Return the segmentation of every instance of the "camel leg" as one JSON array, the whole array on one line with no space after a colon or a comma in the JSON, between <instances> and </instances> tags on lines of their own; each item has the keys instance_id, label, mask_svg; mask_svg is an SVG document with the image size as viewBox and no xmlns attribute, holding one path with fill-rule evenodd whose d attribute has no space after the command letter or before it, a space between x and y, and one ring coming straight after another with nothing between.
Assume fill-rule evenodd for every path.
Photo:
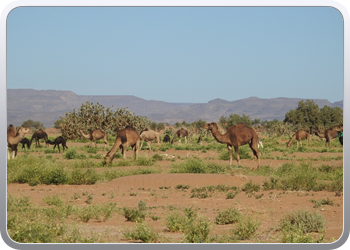
<instances>
[{"instance_id":1,"label":"camel leg","mask_svg":"<svg viewBox=\"0 0 350 250\"><path fill-rule=\"evenodd\" d=\"M151 151L151 147L149 142L147 140L147 144L149 148L149 151Z\"/></svg>"},{"instance_id":2,"label":"camel leg","mask_svg":"<svg viewBox=\"0 0 350 250\"><path fill-rule=\"evenodd\" d=\"M7 147L7 159L10 160L10 152L8 146Z\"/></svg>"},{"instance_id":3,"label":"camel leg","mask_svg":"<svg viewBox=\"0 0 350 250\"><path fill-rule=\"evenodd\" d=\"M141 140L140 145L140 151L142 149L143 143L145 141Z\"/></svg>"},{"instance_id":4,"label":"camel leg","mask_svg":"<svg viewBox=\"0 0 350 250\"><path fill-rule=\"evenodd\" d=\"M187 137L185 137L185 142L187 145Z\"/></svg>"},{"instance_id":5,"label":"camel leg","mask_svg":"<svg viewBox=\"0 0 350 250\"><path fill-rule=\"evenodd\" d=\"M227 146L229 153L229 164L231 167L232 163L232 146Z\"/></svg>"},{"instance_id":6,"label":"camel leg","mask_svg":"<svg viewBox=\"0 0 350 250\"><path fill-rule=\"evenodd\" d=\"M236 154L236 158L238 166L240 166L240 160L238 146L235 146L234 149ZM230 161L232 161L232 146L231 148Z\"/></svg>"},{"instance_id":7,"label":"camel leg","mask_svg":"<svg viewBox=\"0 0 350 250\"><path fill-rule=\"evenodd\" d=\"M125 153L126 149L123 145L121 149L122 149L122 154L124 161L126 158L126 154Z\"/></svg>"},{"instance_id":8,"label":"camel leg","mask_svg":"<svg viewBox=\"0 0 350 250\"><path fill-rule=\"evenodd\" d=\"M255 160L257 160L258 166L257 164L257 168L260 168L260 161L261 153L259 151L257 146L255 144L254 147L252 143L249 144L249 145L253 153Z\"/></svg>"}]
</instances>

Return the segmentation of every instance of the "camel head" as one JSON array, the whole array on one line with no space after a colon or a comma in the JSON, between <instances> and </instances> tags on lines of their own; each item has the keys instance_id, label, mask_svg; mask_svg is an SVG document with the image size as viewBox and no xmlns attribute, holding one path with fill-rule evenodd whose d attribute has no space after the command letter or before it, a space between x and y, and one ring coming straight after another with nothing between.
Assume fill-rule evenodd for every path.
<instances>
[{"instance_id":1,"label":"camel head","mask_svg":"<svg viewBox=\"0 0 350 250\"><path fill-rule=\"evenodd\" d=\"M31 128L27 127L19 127L17 131L17 134L20 135L25 135L30 133L31 132Z\"/></svg>"},{"instance_id":2,"label":"camel head","mask_svg":"<svg viewBox=\"0 0 350 250\"><path fill-rule=\"evenodd\" d=\"M204 129L206 129L212 131L214 129L216 129L217 131L218 127L217 124L214 122L210 123L204 125Z\"/></svg>"}]
</instances>

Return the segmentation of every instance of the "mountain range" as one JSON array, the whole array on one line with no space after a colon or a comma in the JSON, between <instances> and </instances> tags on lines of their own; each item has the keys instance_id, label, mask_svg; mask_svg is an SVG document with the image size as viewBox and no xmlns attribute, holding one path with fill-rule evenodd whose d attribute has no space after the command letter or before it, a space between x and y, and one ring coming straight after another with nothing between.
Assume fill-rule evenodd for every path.
<instances>
[{"instance_id":1,"label":"mountain range","mask_svg":"<svg viewBox=\"0 0 350 250\"><path fill-rule=\"evenodd\" d=\"M117 108L126 108L137 115L144 116L157 123L162 122L173 124L177 122L185 121L189 123L200 119L208 122L217 121L223 116L227 117L231 114L248 115L253 119L257 118L263 120L283 120L286 112L297 107L299 102L307 99L297 98L286 98L282 97L276 98L264 99L256 97L251 97L233 101L229 101L217 98L206 103L171 103L163 101L147 100L135 96L127 95L78 95L70 91L50 90L18 89L7 89L7 124L12 124L19 127L26 120L40 121L46 127L52 127L55 121L65 116L65 112L70 112L81 107L83 103L90 102L101 104L106 107L112 107L113 111ZM343 108L343 101L340 101L332 103L325 99L313 99L317 105L321 108L325 106Z\"/></svg>"}]
</instances>

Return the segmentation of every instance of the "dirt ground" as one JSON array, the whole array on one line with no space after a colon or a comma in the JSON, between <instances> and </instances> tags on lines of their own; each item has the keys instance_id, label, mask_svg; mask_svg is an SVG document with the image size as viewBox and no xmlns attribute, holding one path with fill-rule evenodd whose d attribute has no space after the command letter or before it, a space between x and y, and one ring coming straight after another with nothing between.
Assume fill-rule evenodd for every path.
<instances>
[{"instance_id":1,"label":"dirt ground","mask_svg":"<svg viewBox=\"0 0 350 250\"><path fill-rule=\"evenodd\" d=\"M153 221L148 215L145 220L152 228L161 233L168 241L173 243L182 242L183 234L166 231L165 218L175 208L181 209L192 206L199 209L199 213L208 217L212 223L219 212L228 208L236 208L243 213L261 219L261 224L255 237L263 242L275 242L279 233L275 230L280 220L285 213L302 209L316 211L322 215L326 221L326 229L325 236L326 242L336 241L343 233L343 196L336 196L334 192L283 191L279 190L265 191L262 188L258 194L263 194L260 199L242 192L238 193L234 199L227 199L225 193L217 192L207 198L190 198L191 194L190 190L195 187L214 186L222 184L240 187L252 179L252 183L262 185L264 180L268 180L268 177L239 175L229 174L172 174L163 173L159 174L136 175L118 178L108 182L98 183L94 185L44 185L30 186L26 184L7 184L7 194L29 196L33 203L39 206L47 206L42 199L47 196L52 196L56 194L71 204L78 206L90 206L86 202L86 197L82 196L78 199L72 199L74 194L93 194L93 204L100 204L114 202L120 207L137 207L140 200L145 201L150 213L161 218ZM103 223L93 219L87 223L79 222L82 230L102 233L108 231L109 242L117 242L121 243L132 242L124 238L122 233L125 229L134 227L135 223L126 221L125 217L117 213L109 220ZM210 151L200 152L168 150L157 154L167 154L167 157L178 156L184 157L196 154L199 158L215 157L215 153ZM233 225L217 225L213 223L212 235L219 235L228 234ZM260 164L275 168L282 166L288 160L263 159ZM334 202L334 206L322 206L314 209L311 200L328 199ZM342 156L342 153L297 153L297 157L301 156L305 158L333 155ZM168 169L172 161L162 161L156 164L158 168ZM243 166L254 167L256 163L252 160L244 159L240 161ZM175 189L176 185L189 185L190 189L183 190ZM140 155L154 155L153 151L142 150ZM67 142L68 146L81 146L85 143L73 143ZM342 164L342 160L331 162L336 165ZM126 156L132 156L132 152L128 151ZM63 157L57 151L57 158ZM322 164L320 160L315 165ZM221 163L225 161L214 160ZM138 167L126 167L130 168L140 168Z\"/></svg>"}]
</instances>

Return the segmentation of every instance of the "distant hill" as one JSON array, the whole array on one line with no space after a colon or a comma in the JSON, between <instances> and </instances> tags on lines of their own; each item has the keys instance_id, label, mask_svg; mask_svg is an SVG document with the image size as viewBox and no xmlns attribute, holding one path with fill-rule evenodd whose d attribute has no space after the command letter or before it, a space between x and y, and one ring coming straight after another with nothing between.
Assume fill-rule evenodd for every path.
<instances>
[{"instance_id":1,"label":"distant hill","mask_svg":"<svg viewBox=\"0 0 350 250\"><path fill-rule=\"evenodd\" d=\"M306 99L294 98L278 98L264 99L256 97L252 97L233 101L229 101L217 98L206 103L170 103L162 101L147 100L134 96L119 95L101 96L94 96L78 95L70 91L46 90L22 89L7 89L7 124L12 124L19 127L25 120L41 121L45 127L52 127L55 121L65 116L65 112L71 112L74 108L79 109L82 103L90 102L99 103L107 107L122 108L126 108L138 115L145 116L156 122L167 122L171 124L184 121L189 123L200 119L206 121L218 121L221 116L228 116L231 114L244 114L249 115L252 119L257 118L263 120L272 120L274 119L283 120L286 112L297 107L298 102ZM343 108L343 101L332 103L324 99L314 99L315 103L321 108L325 106Z\"/></svg>"}]
</instances>

